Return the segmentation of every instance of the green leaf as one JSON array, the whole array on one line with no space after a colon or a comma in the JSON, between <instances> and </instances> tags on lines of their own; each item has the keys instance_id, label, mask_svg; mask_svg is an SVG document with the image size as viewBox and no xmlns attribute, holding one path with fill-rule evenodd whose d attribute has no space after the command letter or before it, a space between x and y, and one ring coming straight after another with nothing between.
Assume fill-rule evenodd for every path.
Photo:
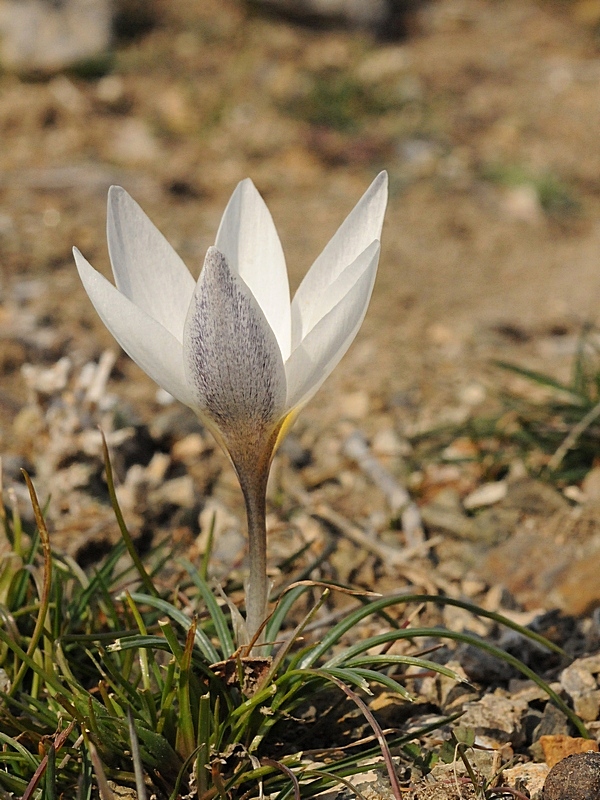
<instances>
[{"instance_id":1,"label":"green leaf","mask_svg":"<svg viewBox=\"0 0 600 800\"><path fill-rule=\"evenodd\" d=\"M191 625L191 619L170 603L160 598L146 595L142 593L132 593L131 596L134 601L140 603L144 603L159 610L163 613L170 617L181 626L186 633L189 629ZM204 632L198 628L195 634L195 642L209 663L215 663L221 660L220 654L214 647Z\"/></svg>"},{"instance_id":2,"label":"green leaf","mask_svg":"<svg viewBox=\"0 0 600 800\"><path fill-rule=\"evenodd\" d=\"M229 658L236 650L230 630L230 625L226 616L223 612L210 588L206 582L190 562L184 559L181 563L188 573L194 584L199 590L215 627L216 633L220 643L224 659Z\"/></svg>"}]
</instances>

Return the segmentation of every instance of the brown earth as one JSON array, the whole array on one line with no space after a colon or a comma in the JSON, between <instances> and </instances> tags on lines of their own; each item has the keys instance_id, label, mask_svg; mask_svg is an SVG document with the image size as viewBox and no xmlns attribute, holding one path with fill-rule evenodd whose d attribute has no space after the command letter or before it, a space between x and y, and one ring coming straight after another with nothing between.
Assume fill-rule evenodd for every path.
<instances>
[{"instance_id":1,"label":"brown earth","mask_svg":"<svg viewBox=\"0 0 600 800\"><path fill-rule=\"evenodd\" d=\"M39 491L53 494L49 512L53 543L87 563L103 555L119 535L105 497L97 499L102 475L96 426L115 410L85 407L76 384L84 365L114 347L78 281L70 250L76 244L94 265L109 274L104 228L106 192L112 182L128 188L197 275L235 183L250 175L269 204L284 244L293 288L380 168L389 170L391 191L379 275L371 307L357 342L297 423L291 446L275 464L269 517L271 570L276 584L308 575L390 593L407 586L471 600L527 624L553 605L581 615L600 605L599 473L566 497L515 472L504 495L475 515L461 505L483 479L485 468L459 462L473 444L457 438L447 464L406 465L406 437L489 407L506 379L489 362L495 356L565 377L583 324L598 319L600 287L600 2L530 0L442 0L421 4L411 17L406 40L384 44L355 31L303 27L252 11L235 0L155 0L155 27L117 42L111 63L100 78L71 73L42 78L0 74L0 444L10 487L18 489L18 465L33 466ZM126 517L142 540L150 529L188 547L192 558L202 553L211 519L218 514L213 567L218 576L238 577L245 546L239 489L224 457L187 413L160 405L154 384L120 353L107 388L124 428L108 431ZM344 441L357 429L365 434L379 462L407 484L422 505L428 540L411 542L393 523L390 499L344 452ZM541 617L537 629L575 654L598 651L598 619L573 620L551 613ZM598 667L583 669L591 690L564 689L596 738L600 737ZM495 637L495 625L451 606L427 611L425 621ZM509 680L492 660L458 648L458 665L487 687ZM558 667L551 659L508 639L502 643L554 680ZM33 397L31 386L48 377L22 369L24 362L52 370L56 387ZM321 631L351 599L342 595L315 624ZM71 377L61 383L59 358L71 358ZM429 702L438 706L442 688L431 681ZM302 553L297 567L286 565L291 553ZM546 733L566 733L550 720Z\"/></svg>"},{"instance_id":2,"label":"brown earth","mask_svg":"<svg viewBox=\"0 0 600 800\"><path fill-rule=\"evenodd\" d=\"M233 0L196 2L156 2L155 27L116 45L110 67L102 77L63 74L43 79L0 74L0 248L2 307L0 311L0 394L1 446L4 453L23 453L28 419L18 415L26 395L20 368L23 362L49 365L66 354L79 366L115 345L97 318L78 281L69 250L75 243L98 268L109 272L105 238L105 200L108 184L121 183L132 193L197 274L231 191L242 177L251 176L269 203L284 244L293 287L380 168L389 170L391 190L378 283L367 319L355 345L299 422L296 433L315 442L328 433L339 437L340 417L372 437L392 429L399 437L483 407L503 379L488 363L494 355L564 376L582 323L596 319L600 293L600 59L596 2L557 3L528 0L444 0L422 4L412 15L406 40L384 44L356 31L308 28L258 13ZM154 385L121 354L110 390L132 402L146 420L157 413ZM345 499L346 516L366 515L368 486Z\"/></svg>"}]
</instances>

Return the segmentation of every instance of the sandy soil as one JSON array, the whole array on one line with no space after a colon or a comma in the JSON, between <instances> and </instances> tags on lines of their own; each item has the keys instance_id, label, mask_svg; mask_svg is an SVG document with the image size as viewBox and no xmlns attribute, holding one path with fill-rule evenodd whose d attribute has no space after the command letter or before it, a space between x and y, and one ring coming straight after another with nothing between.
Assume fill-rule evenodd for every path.
<instances>
[{"instance_id":1,"label":"sandy soil","mask_svg":"<svg viewBox=\"0 0 600 800\"><path fill-rule=\"evenodd\" d=\"M0 443L4 453L21 453L28 420L17 416L27 394L20 370L24 362L50 365L66 354L79 366L115 344L95 314L77 278L70 251L75 243L96 267L109 272L104 230L106 189L118 182L131 192L197 274L230 193L241 178L251 176L269 203L286 251L293 288L379 169L389 170L391 190L379 276L369 314L356 343L299 422L299 431L313 430L313 440L343 417L369 435L392 428L401 434L460 417L490 401L504 378L489 362L497 356L559 375L566 372L582 323L596 319L600 293L600 137L600 57L592 3L558 4L528 0L441 0L423 5L411 16L408 39L382 44L357 31L312 29L258 13L233 0L207 0L198 4L157 2L154 28L117 43L103 76L57 75L43 80L0 74L0 250L2 306L0 310ZM154 385L122 354L110 388L148 418L157 413Z\"/></svg>"},{"instance_id":2,"label":"sandy soil","mask_svg":"<svg viewBox=\"0 0 600 800\"><path fill-rule=\"evenodd\" d=\"M599 299L600 193L600 60L594 28L579 21L576 6L526 0L446 0L424 6L413 18L410 38L383 46L356 32L311 30L249 12L236 1L158 4L155 29L116 47L113 68L98 80L64 75L33 82L6 74L0 77L0 256L4 299L39 292L48 327L63 332L59 350L97 352L107 341L76 278L68 251L76 243L97 266L105 270L104 201L107 184L119 181L131 191L196 272L214 235L222 208L237 181L249 174L266 196L284 241L294 286L375 173L382 167L390 172L392 192L385 230L380 274L372 306L360 339L328 388L367 386L369 395L410 393L422 402L451 403L463 386L482 378L480 363L499 348L513 355L514 341L577 329L581 321L596 318ZM3 401L19 400L19 353L13 348L4 358ZM534 359L540 352L530 343L513 356ZM493 331L498 325L513 333L512 340ZM556 369L545 349L543 366ZM335 87L323 100L322 84ZM18 286L35 279L37 289ZM11 330L3 327L3 340L11 340Z\"/></svg>"},{"instance_id":3,"label":"sandy soil","mask_svg":"<svg viewBox=\"0 0 600 800\"><path fill-rule=\"evenodd\" d=\"M118 534L100 485L103 465L86 453L98 420L79 407L70 386L59 388L51 404L28 404L22 364L50 367L67 355L77 370L116 345L98 319L78 280L70 249L75 244L97 268L110 273L105 238L106 190L114 182L129 190L197 275L236 182L249 175L266 198L280 232L294 287L380 168L389 170L391 188L379 275L369 313L356 343L297 423L293 452L275 465L269 517L271 562L278 581L291 551L318 565L310 576L394 592L404 584L471 598L494 609L515 605L499 584L513 576L513 595L528 611L520 620L528 624L542 605L584 615L599 604L600 472L586 512L552 488L516 481L501 504L469 517L461 503L484 477L485 467L442 465L435 476L411 464L422 507L450 487L453 518L462 529L427 523L428 540L405 562L402 548L410 544L391 517L384 494L343 452L344 436L362 430L382 465L407 478L403 436L487 407L507 378L490 364L496 357L566 376L583 323L597 321L600 292L600 3L536 0L439 0L421 5L411 16L406 40L384 44L356 31L308 28L251 10L238 0L154 0L155 26L117 44L103 75L60 74L42 79L0 73L0 449L16 486L23 455L44 494L51 492L52 542L89 564L107 552ZM216 571L229 577L243 562L245 544L240 493L226 461L190 417L159 405L154 384L120 353L108 387L123 418L146 423L138 428L114 450L122 502L142 542L153 529L199 556L216 506L225 519L213 552ZM571 650L597 650L597 625L590 623ZM449 608L443 623L460 629L467 623ZM555 638L567 640L576 626L568 618ZM485 553L505 538L508 544L484 563ZM314 460L302 465L303 447Z\"/></svg>"}]
</instances>

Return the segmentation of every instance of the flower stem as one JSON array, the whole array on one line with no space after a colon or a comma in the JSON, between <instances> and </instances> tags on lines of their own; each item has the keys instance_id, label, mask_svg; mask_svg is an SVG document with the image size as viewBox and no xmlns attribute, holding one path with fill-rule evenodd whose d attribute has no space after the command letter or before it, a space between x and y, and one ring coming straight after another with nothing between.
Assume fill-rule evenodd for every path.
<instances>
[{"instance_id":1,"label":"flower stem","mask_svg":"<svg viewBox=\"0 0 600 800\"><path fill-rule=\"evenodd\" d=\"M267 576L266 543L266 488L268 476L268 470L258 470L246 480L240 480L245 501L248 527L249 553L249 572L246 589L246 623L249 640L252 639L266 618L269 589L269 582ZM264 630L257 639L257 643L264 641Z\"/></svg>"}]
</instances>

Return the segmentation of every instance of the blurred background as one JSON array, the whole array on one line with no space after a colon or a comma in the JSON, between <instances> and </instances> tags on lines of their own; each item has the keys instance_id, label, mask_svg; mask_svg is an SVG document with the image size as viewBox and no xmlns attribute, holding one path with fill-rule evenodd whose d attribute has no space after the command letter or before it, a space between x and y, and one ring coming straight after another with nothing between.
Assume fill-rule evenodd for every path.
<instances>
[{"instance_id":1,"label":"blurred background","mask_svg":"<svg viewBox=\"0 0 600 800\"><path fill-rule=\"evenodd\" d=\"M600 2L589 0L252 0L0 0L0 444L6 452L19 447L29 422L18 417L27 392L20 369L25 362L50 366L64 356L81 365L113 345L79 284L70 251L75 244L96 267L109 274L105 232L106 191L111 182L123 185L138 201L196 275L215 236L222 211L238 180L251 176L270 207L286 251L293 289L380 168L389 170L391 189L379 278L365 325L352 349L308 413L306 424L325 426L341 416L356 421L370 434L392 422L409 430L486 402L493 381L488 359L497 355L559 374L571 358L582 323L597 319L600 293ZM154 414L156 387L121 353L113 377L117 393Z\"/></svg>"}]
</instances>

